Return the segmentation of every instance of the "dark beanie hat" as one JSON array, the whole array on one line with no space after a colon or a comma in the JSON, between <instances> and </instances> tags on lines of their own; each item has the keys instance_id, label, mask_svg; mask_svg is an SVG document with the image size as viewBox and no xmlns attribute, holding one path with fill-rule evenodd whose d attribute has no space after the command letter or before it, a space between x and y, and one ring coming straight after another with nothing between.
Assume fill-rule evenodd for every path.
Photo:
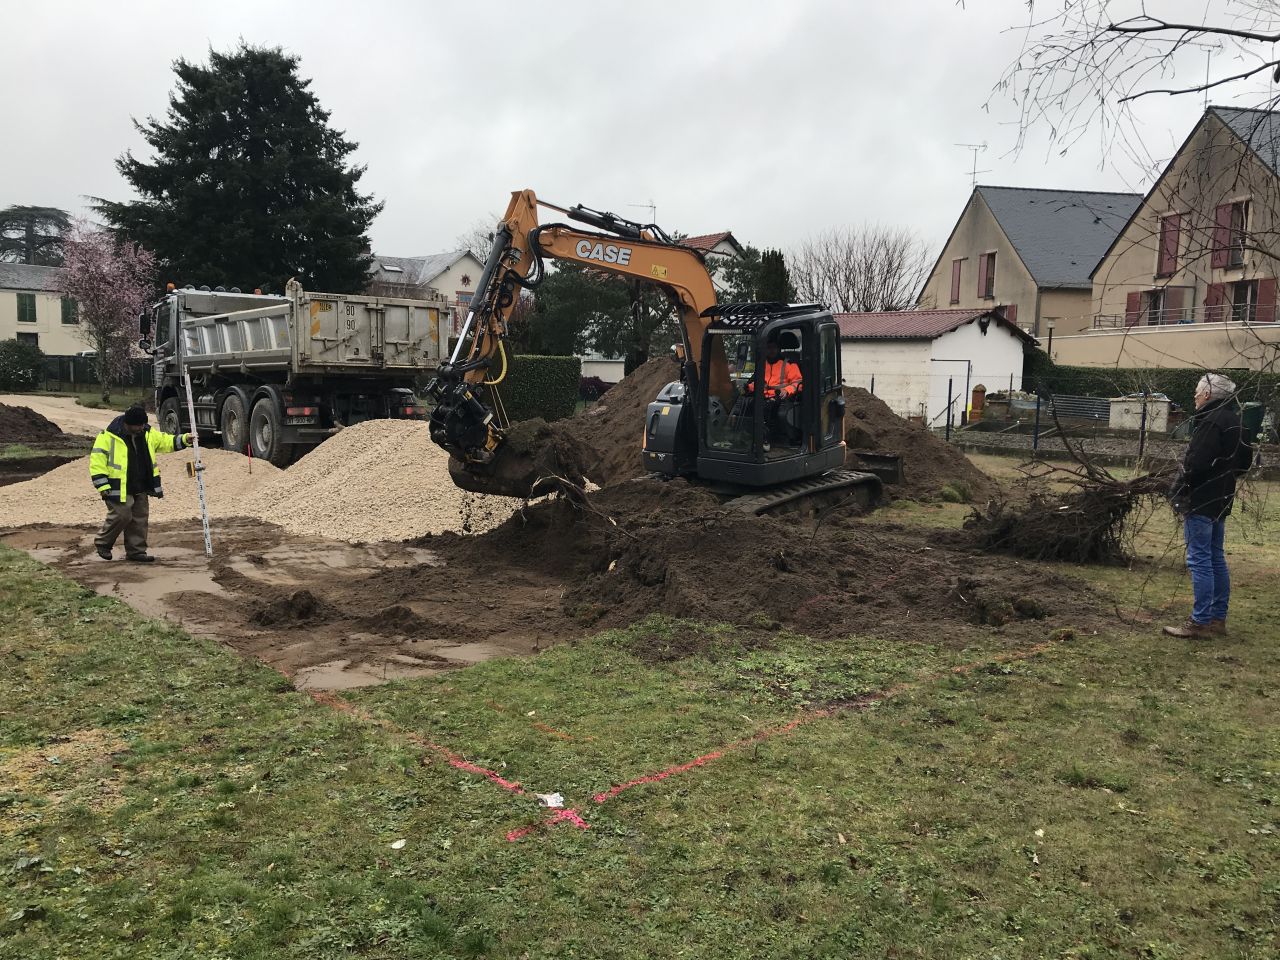
<instances>
[{"instance_id":1,"label":"dark beanie hat","mask_svg":"<svg viewBox=\"0 0 1280 960\"><path fill-rule=\"evenodd\" d=\"M124 423L128 425L143 425L147 423L147 415L145 409L139 406L133 406L126 410L123 416Z\"/></svg>"}]
</instances>

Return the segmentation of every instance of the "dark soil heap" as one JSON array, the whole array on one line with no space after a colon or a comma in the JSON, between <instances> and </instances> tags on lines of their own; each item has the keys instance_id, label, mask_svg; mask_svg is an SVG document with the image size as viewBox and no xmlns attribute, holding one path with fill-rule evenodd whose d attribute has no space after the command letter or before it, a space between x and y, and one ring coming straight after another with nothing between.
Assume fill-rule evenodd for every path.
<instances>
[{"instance_id":1,"label":"dark soil heap","mask_svg":"<svg viewBox=\"0 0 1280 960\"><path fill-rule=\"evenodd\" d=\"M50 420L26 406L13 406L0 403L0 443L37 443L48 440L60 440L63 436L62 430Z\"/></svg>"},{"instance_id":2,"label":"dark soil heap","mask_svg":"<svg viewBox=\"0 0 1280 960\"><path fill-rule=\"evenodd\" d=\"M1087 591L1051 574L1010 561L976 557L963 547L934 546L927 532L861 524L850 518L830 517L818 529L790 518L757 517L722 508L712 495L683 481L662 482L648 479L617 484L590 495L583 504L560 498L533 505L479 538L435 537L429 543L456 569L506 569L508 574L550 576L565 584L561 613L580 628L622 627L653 614L741 625L746 631L791 628L816 637L903 631L918 636L920 621L1001 626L1058 615L1087 617Z\"/></svg>"},{"instance_id":3,"label":"dark soil heap","mask_svg":"<svg viewBox=\"0 0 1280 960\"><path fill-rule=\"evenodd\" d=\"M605 486L640 476L643 471L640 445L647 406L666 384L679 379L681 369L669 356L650 359L609 390L596 405L564 424L565 428L581 442L595 451L595 459L588 465L587 476L596 483Z\"/></svg>"},{"instance_id":4,"label":"dark soil heap","mask_svg":"<svg viewBox=\"0 0 1280 960\"><path fill-rule=\"evenodd\" d=\"M846 439L849 449L847 466L857 469L857 451L893 454L903 457L904 484L886 487L887 495L899 498L937 498L946 486L962 486L972 500L981 502L997 493L996 484L970 461L963 452L935 436L923 426L900 418L881 400L864 389L845 387L844 394L846 405Z\"/></svg>"}]
</instances>

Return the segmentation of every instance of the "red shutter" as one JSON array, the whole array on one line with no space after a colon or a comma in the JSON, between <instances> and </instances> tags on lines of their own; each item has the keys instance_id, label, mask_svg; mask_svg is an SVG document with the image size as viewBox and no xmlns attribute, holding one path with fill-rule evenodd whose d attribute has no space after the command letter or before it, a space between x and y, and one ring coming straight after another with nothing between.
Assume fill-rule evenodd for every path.
<instances>
[{"instance_id":1,"label":"red shutter","mask_svg":"<svg viewBox=\"0 0 1280 960\"><path fill-rule=\"evenodd\" d=\"M1127 294L1125 312L1125 326L1129 327L1137 325L1140 319L1141 313L1141 300L1142 294L1139 290Z\"/></svg>"},{"instance_id":2,"label":"red shutter","mask_svg":"<svg viewBox=\"0 0 1280 960\"><path fill-rule=\"evenodd\" d=\"M1011 324L1016 325L1017 315L1017 304L1008 304L1003 309L1005 319Z\"/></svg>"},{"instance_id":3,"label":"red shutter","mask_svg":"<svg viewBox=\"0 0 1280 960\"><path fill-rule=\"evenodd\" d=\"M1275 278L1266 278L1258 280L1257 293L1257 300L1255 310L1255 321L1262 323L1270 323L1275 321L1275 310L1276 304L1277 282Z\"/></svg>"},{"instance_id":4,"label":"red shutter","mask_svg":"<svg viewBox=\"0 0 1280 960\"><path fill-rule=\"evenodd\" d=\"M1223 305L1226 299L1226 291L1225 284L1209 284L1205 300L1205 322L1221 322L1223 318Z\"/></svg>"},{"instance_id":5,"label":"red shutter","mask_svg":"<svg viewBox=\"0 0 1280 960\"><path fill-rule=\"evenodd\" d=\"M978 272L977 295L980 299L986 297L987 277L987 268L988 258L986 254L982 254L978 259Z\"/></svg>"},{"instance_id":6,"label":"red shutter","mask_svg":"<svg viewBox=\"0 0 1280 960\"><path fill-rule=\"evenodd\" d=\"M1185 319L1183 311L1185 300L1185 287L1167 287L1163 293L1163 315L1160 319L1162 323L1171 324L1182 323Z\"/></svg>"},{"instance_id":7,"label":"red shutter","mask_svg":"<svg viewBox=\"0 0 1280 960\"><path fill-rule=\"evenodd\" d=\"M1231 241L1231 229L1232 209L1233 205L1228 203L1217 206L1215 210L1215 224L1213 232L1211 263L1211 268L1224 268L1228 266Z\"/></svg>"},{"instance_id":8,"label":"red shutter","mask_svg":"<svg viewBox=\"0 0 1280 960\"><path fill-rule=\"evenodd\" d=\"M963 258L952 260L952 267L950 301L951 304L958 304L960 300L962 266Z\"/></svg>"},{"instance_id":9,"label":"red shutter","mask_svg":"<svg viewBox=\"0 0 1280 960\"><path fill-rule=\"evenodd\" d=\"M1180 215L1172 215L1161 219L1160 224L1160 246L1157 271L1159 276L1170 276L1176 272L1178 259L1180 239Z\"/></svg>"}]
</instances>

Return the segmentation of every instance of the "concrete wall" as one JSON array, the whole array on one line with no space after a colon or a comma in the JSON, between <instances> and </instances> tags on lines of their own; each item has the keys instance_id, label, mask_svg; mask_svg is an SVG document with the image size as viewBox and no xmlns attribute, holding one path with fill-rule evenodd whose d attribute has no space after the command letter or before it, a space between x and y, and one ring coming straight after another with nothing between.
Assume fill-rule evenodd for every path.
<instances>
[{"instance_id":1,"label":"concrete wall","mask_svg":"<svg viewBox=\"0 0 1280 960\"><path fill-rule=\"evenodd\" d=\"M948 378L952 383L953 423L958 425L961 413L968 408L972 388L982 383L990 392L1008 389L1011 376L1014 389L1021 389L1024 354L1023 341L1004 327L991 323L984 334L976 321L931 341L928 407L928 423L933 426L943 426L946 420ZM965 393L967 373L970 393ZM969 360L971 368L964 363L956 360Z\"/></svg>"},{"instance_id":2,"label":"concrete wall","mask_svg":"<svg viewBox=\"0 0 1280 960\"><path fill-rule=\"evenodd\" d=\"M1280 187L1276 177L1212 114L1202 120L1181 152L1173 159L1145 202L1094 274L1093 314L1123 319L1128 293L1171 286L1190 288L1184 307L1195 310L1191 315L1200 322L1208 284L1276 276L1276 262L1266 251L1280 257L1275 211L1280 209ZM1215 211L1217 205L1246 199L1251 202L1247 229L1250 244L1261 249L1246 251L1242 267L1214 269L1211 264ZM1157 253L1160 217L1175 213L1181 215L1178 269L1169 277L1158 277Z\"/></svg>"},{"instance_id":3,"label":"concrete wall","mask_svg":"<svg viewBox=\"0 0 1280 960\"><path fill-rule=\"evenodd\" d=\"M930 309L965 308L992 308L999 305L1017 304L1017 324L1026 327L1035 327L1038 288L979 194L974 193L965 208L934 270L925 285L918 302L921 307ZM996 251L996 270L994 298L982 298L978 293L979 257L989 251ZM953 259L964 258L961 274L959 303L952 303L950 297Z\"/></svg>"},{"instance_id":4,"label":"concrete wall","mask_svg":"<svg viewBox=\"0 0 1280 960\"><path fill-rule=\"evenodd\" d=\"M38 335L38 345L45 354L53 356L69 356L90 349L89 345L80 338L80 324L62 324L61 295L35 291L36 313L36 323L18 323L18 290L0 290L0 340L13 339L17 333L34 333Z\"/></svg>"},{"instance_id":5,"label":"concrete wall","mask_svg":"<svg viewBox=\"0 0 1280 960\"><path fill-rule=\"evenodd\" d=\"M1255 324L1250 326L1234 323L1193 324L1094 331L1076 336L1054 337L1053 360L1059 364L1087 366L1150 367L1243 368L1280 373L1280 326Z\"/></svg>"},{"instance_id":6,"label":"concrete wall","mask_svg":"<svg viewBox=\"0 0 1280 960\"><path fill-rule=\"evenodd\" d=\"M984 335L975 321L934 340L842 340L842 370L845 384L869 389L874 375L874 393L901 417L922 416L933 426L945 425L949 378L953 403L953 423L959 425L961 412L967 408L966 374L971 388L981 383L991 392L1008 388L1011 376L1015 390L1022 386L1023 341L1006 328L992 322Z\"/></svg>"},{"instance_id":7,"label":"concrete wall","mask_svg":"<svg viewBox=\"0 0 1280 960\"><path fill-rule=\"evenodd\" d=\"M920 416L928 404L931 340L843 340L841 346L842 375L846 385L870 389L875 378L874 393L901 417Z\"/></svg>"},{"instance_id":8,"label":"concrete wall","mask_svg":"<svg viewBox=\"0 0 1280 960\"><path fill-rule=\"evenodd\" d=\"M581 361L581 377L598 377L604 382L610 384L618 383L623 379L624 373L625 361L621 359L590 359L583 357Z\"/></svg>"},{"instance_id":9,"label":"concrete wall","mask_svg":"<svg viewBox=\"0 0 1280 960\"><path fill-rule=\"evenodd\" d=\"M1077 333L1090 329L1092 322L1092 296L1089 290L1046 289L1040 292L1040 324L1038 332L1032 331L1043 341L1047 340L1048 331L1047 322L1052 318L1055 323L1055 337Z\"/></svg>"}]
</instances>

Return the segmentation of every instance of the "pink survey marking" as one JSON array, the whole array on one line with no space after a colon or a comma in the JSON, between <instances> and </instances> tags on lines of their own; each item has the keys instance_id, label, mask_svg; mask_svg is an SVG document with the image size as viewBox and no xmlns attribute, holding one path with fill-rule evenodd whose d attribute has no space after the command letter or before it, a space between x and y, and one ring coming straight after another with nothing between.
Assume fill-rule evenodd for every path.
<instances>
[{"instance_id":1,"label":"pink survey marking","mask_svg":"<svg viewBox=\"0 0 1280 960\"><path fill-rule=\"evenodd\" d=\"M459 770L481 776L503 789L513 793L520 794L524 793L522 786L517 782L506 780L495 771L484 768L462 758L446 748L435 744L429 744L431 748L443 757L450 765Z\"/></svg>"},{"instance_id":2,"label":"pink survey marking","mask_svg":"<svg viewBox=\"0 0 1280 960\"><path fill-rule=\"evenodd\" d=\"M566 809L558 811L540 822L511 830L506 836L507 842L515 842L533 833L541 830L548 829L558 823L566 822L579 829L585 830L589 829L589 825L575 809Z\"/></svg>"}]
</instances>

